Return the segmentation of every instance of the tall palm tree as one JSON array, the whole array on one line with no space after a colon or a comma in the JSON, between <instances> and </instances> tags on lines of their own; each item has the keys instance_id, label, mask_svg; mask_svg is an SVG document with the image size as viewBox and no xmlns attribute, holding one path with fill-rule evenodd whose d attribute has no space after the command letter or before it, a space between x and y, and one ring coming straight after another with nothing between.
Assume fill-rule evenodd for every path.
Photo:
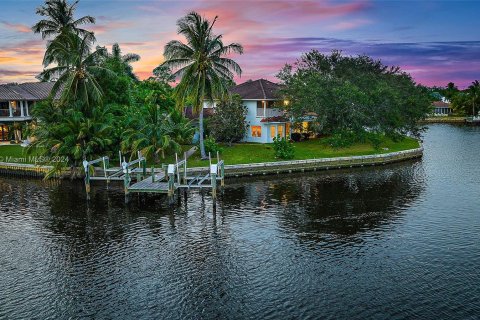
<instances>
[{"instance_id":1,"label":"tall palm tree","mask_svg":"<svg viewBox=\"0 0 480 320\"><path fill-rule=\"evenodd\" d=\"M44 5L37 8L36 13L45 18L36 23L31 29L36 33L41 33L43 39L50 37L58 36L59 34L72 32L77 34L82 37L89 36L92 40L94 37L93 32L88 31L79 27L81 25L91 23L95 23L95 18L91 16L84 16L78 19L74 19L74 14L79 1L77 0L70 4L65 0L46 0Z\"/></svg>"},{"instance_id":2,"label":"tall palm tree","mask_svg":"<svg viewBox=\"0 0 480 320\"><path fill-rule=\"evenodd\" d=\"M120 47L118 43L114 43L112 47L111 53L107 53L106 62L110 70L112 70L118 74L126 75L132 79L138 81L137 77L134 73L131 63L136 62L140 60L140 56L138 54L132 53L123 54Z\"/></svg>"},{"instance_id":3,"label":"tall palm tree","mask_svg":"<svg viewBox=\"0 0 480 320\"><path fill-rule=\"evenodd\" d=\"M98 48L93 52L91 52L92 39L88 36L80 37L73 33L64 33L55 38L48 47L45 53L43 64L46 67L52 63L56 63L56 66L46 69L37 77L41 80L46 81L57 80L52 89L51 95L56 98L62 90L60 101L61 103L74 102L80 107L88 109L101 103L103 93L99 84L96 79L96 75L103 73L113 77L116 75L112 71L99 65L99 61L107 54L105 48Z\"/></svg>"},{"instance_id":4,"label":"tall palm tree","mask_svg":"<svg viewBox=\"0 0 480 320\"><path fill-rule=\"evenodd\" d=\"M237 43L223 45L222 36L211 33L217 17L211 22L193 11L177 21L178 33L184 36L187 42L186 44L176 40L171 41L165 46L164 55L166 60L162 65L174 70L173 76L181 79L175 90L178 107L183 108L186 101L192 101L194 111L199 114L199 129L201 157L206 158L203 138L203 101L213 102L214 99L221 98L228 94L228 88L235 74L241 75L242 70L236 62L225 56L231 53L243 54L243 47Z\"/></svg>"},{"instance_id":5,"label":"tall palm tree","mask_svg":"<svg viewBox=\"0 0 480 320\"><path fill-rule=\"evenodd\" d=\"M468 87L468 91L471 97L472 101L472 114L475 118L475 111L476 103L478 100L480 96L480 82L477 80L476 80L472 82L472 84Z\"/></svg>"}]
</instances>

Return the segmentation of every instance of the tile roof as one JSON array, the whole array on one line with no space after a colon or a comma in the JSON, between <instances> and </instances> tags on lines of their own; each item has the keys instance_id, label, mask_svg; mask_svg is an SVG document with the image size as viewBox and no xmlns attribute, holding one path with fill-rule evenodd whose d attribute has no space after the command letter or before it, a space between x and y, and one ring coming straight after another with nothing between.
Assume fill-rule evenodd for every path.
<instances>
[{"instance_id":1,"label":"tile roof","mask_svg":"<svg viewBox=\"0 0 480 320\"><path fill-rule=\"evenodd\" d=\"M236 94L240 95L242 99L261 100L278 100L279 98L278 92L280 88L279 84L263 79L259 79L254 81L250 80L231 88L230 91L232 94Z\"/></svg>"},{"instance_id":2,"label":"tile roof","mask_svg":"<svg viewBox=\"0 0 480 320\"><path fill-rule=\"evenodd\" d=\"M438 108L449 108L450 106L450 104L442 101L437 101L433 102L433 105Z\"/></svg>"},{"instance_id":3,"label":"tile roof","mask_svg":"<svg viewBox=\"0 0 480 320\"><path fill-rule=\"evenodd\" d=\"M0 101L19 100L26 100L31 101L44 100L49 96L54 84L53 82L37 82L33 83L13 84L4 84L0 85Z\"/></svg>"}]
</instances>

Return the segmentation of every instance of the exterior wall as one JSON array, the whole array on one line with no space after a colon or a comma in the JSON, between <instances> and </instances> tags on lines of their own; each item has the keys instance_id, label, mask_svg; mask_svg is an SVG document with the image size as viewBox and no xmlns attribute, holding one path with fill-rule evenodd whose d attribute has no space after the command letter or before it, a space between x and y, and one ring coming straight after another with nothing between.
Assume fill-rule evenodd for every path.
<instances>
[{"instance_id":1,"label":"exterior wall","mask_svg":"<svg viewBox=\"0 0 480 320\"><path fill-rule=\"evenodd\" d=\"M434 112L434 116L446 116L452 113L453 112L452 108L446 107L435 107Z\"/></svg>"},{"instance_id":2,"label":"exterior wall","mask_svg":"<svg viewBox=\"0 0 480 320\"><path fill-rule=\"evenodd\" d=\"M263 101L261 100L242 100L243 105L247 108L247 112L246 121L249 126L245 137L243 141L245 142L260 143L272 143L273 141L271 130L274 130L274 137L281 133L282 137L286 135L286 123L270 123L260 122L265 117L257 117L257 101ZM279 110L268 108L270 109L266 109L266 117L270 117L281 116L283 113ZM252 136L252 126L261 127L261 137L256 137ZM206 109L215 108L217 103L203 102L203 108ZM279 126L284 129L278 129Z\"/></svg>"},{"instance_id":3,"label":"exterior wall","mask_svg":"<svg viewBox=\"0 0 480 320\"><path fill-rule=\"evenodd\" d=\"M257 100L243 100L243 105L247 107L248 112L247 115L246 120L249 125L246 137L244 139L245 142L263 143L273 143L273 138L271 132L273 129L275 133L274 136L278 136L279 131L283 131L283 136L285 136L286 128L286 123L270 123L260 122L265 117L257 117ZM261 129L261 137L252 137L252 126L259 126ZM265 116L270 117L282 115L282 111L272 110L270 109ZM283 130L278 128L279 126L283 127Z\"/></svg>"}]
</instances>

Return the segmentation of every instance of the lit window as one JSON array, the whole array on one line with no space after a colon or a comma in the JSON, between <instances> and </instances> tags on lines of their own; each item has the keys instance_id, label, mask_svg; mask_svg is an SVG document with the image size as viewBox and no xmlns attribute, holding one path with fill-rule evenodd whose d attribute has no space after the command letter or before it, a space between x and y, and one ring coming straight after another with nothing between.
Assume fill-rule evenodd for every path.
<instances>
[{"instance_id":1,"label":"lit window","mask_svg":"<svg viewBox=\"0 0 480 320\"><path fill-rule=\"evenodd\" d=\"M284 127L283 125L279 125L278 128L278 136L283 137L284 137Z\"/></svg>"},{"instance_id":2,"label":"lit window","mask_svg":"<svg viewBox=\"0 0 480 320\"><path fill-rule=\"evenodd\" d=\"M260 138L262 134L262 130L261 126L251 126L251 133L252 137Z\"/></svg>"},{"instance_id":3,"label":"lit window","mask_svg":"<svg viewBox=\"0 0 480 320\"><path fill-rule=\"evenodd\" d=\"M290 123L286 123L286 136L289 137L290 137L291 128L291 124Z\"/></svg>"},{"instance_id":4,"label":"lit window","mask_svg":"<svg viewBox=\"0 0 480 320\"><path fill-rule=\"evenodd\" d=\"M271 138L275 138L276 136L276 130L275 126L270 126L270 134Z\"/></svg>"}]
</instances>

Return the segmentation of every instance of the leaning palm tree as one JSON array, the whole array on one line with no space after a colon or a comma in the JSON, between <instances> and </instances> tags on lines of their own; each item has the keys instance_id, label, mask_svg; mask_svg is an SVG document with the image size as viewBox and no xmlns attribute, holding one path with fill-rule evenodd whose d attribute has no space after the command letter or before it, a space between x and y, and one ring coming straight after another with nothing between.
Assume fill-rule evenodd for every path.
<instances>
[{"instance_id":1,"label":"leaning palm tree","mask_svg":"<svg viewBox=\"0 0 480 320\"><path fill-rule=\"evenodd\" d=\"M130 63L136 62L140 60L140 55L132 53L123 54L120 47L118 43L114 43L112 47L111 53L108 53L106 59L106 65L108 65L110 70L112 70L118 74L126 75L127 76L134 80L138 80L137 76L133 73L133 68Z\"/></svg>"},{"instance_id":2,"label":"leaning palm tree","mask_svg":"<svg viewBox=\"0 0 480 320\"><path fill-rule=\"evenodd\" d=\"M181 79L175 89L175 93L178 107L183 108L187 100L192 101L194 112L199 113L199 129L201 158L206 159L203 137L203 101L213 102L214 99L221 98L228 94L228 88L235 74L241 75L241 68L235 61L225 56L231 53L243 54L243 48L240 44L234 43L224 46L221 35L213 35L212 30L217 17L211 22L193 11L177 21L178 33L186 38L186 44L176 40L171 41L165 46L164 55L166 60L162 65L174 70L173 76Z\"/></svg>"},{"instance_id":3,"label":"leaning palm tree","mask_svg":"<svg viewBox=\"0 0 480 320\"><path fill-rule=\"evenodd\" d=\"M112 71L107 68L102 67L99 62L106 54L105 48L98 48L92 53L90 49L92 44L92 39L88 36L80 37L72 32L60 35L52 41L46 50L43 63L45 67L53 63L57 66L46 69L37 77L41 80L46 81L57 80L51 91L52 98L60 96L60 104L71 103L87 110L101 103L103 92L99 84L96 79L97 75L101 73L114 77L116 76Z\"/></svg>"},{"instance_id":4,"label":"leaning palm tree","mask_svg":"<svg viewBox=\"0 0 480 320\"><path fill-rule=\"evenodd\" d=\"M31 29L36 33L40 33L43 39L50 37L55 37L63 33L68 33L73 32L83 37L87 36L93 38L94 37L93 33L79 27L81 25L91 23L95 23L95 18L90 16L84 16L78 19L73 18L78 2L78 0L70 4L65 0L46 0L44 5L37 8L36 13L45 18L36 23Z\"/></svg>"}]
</instances>

